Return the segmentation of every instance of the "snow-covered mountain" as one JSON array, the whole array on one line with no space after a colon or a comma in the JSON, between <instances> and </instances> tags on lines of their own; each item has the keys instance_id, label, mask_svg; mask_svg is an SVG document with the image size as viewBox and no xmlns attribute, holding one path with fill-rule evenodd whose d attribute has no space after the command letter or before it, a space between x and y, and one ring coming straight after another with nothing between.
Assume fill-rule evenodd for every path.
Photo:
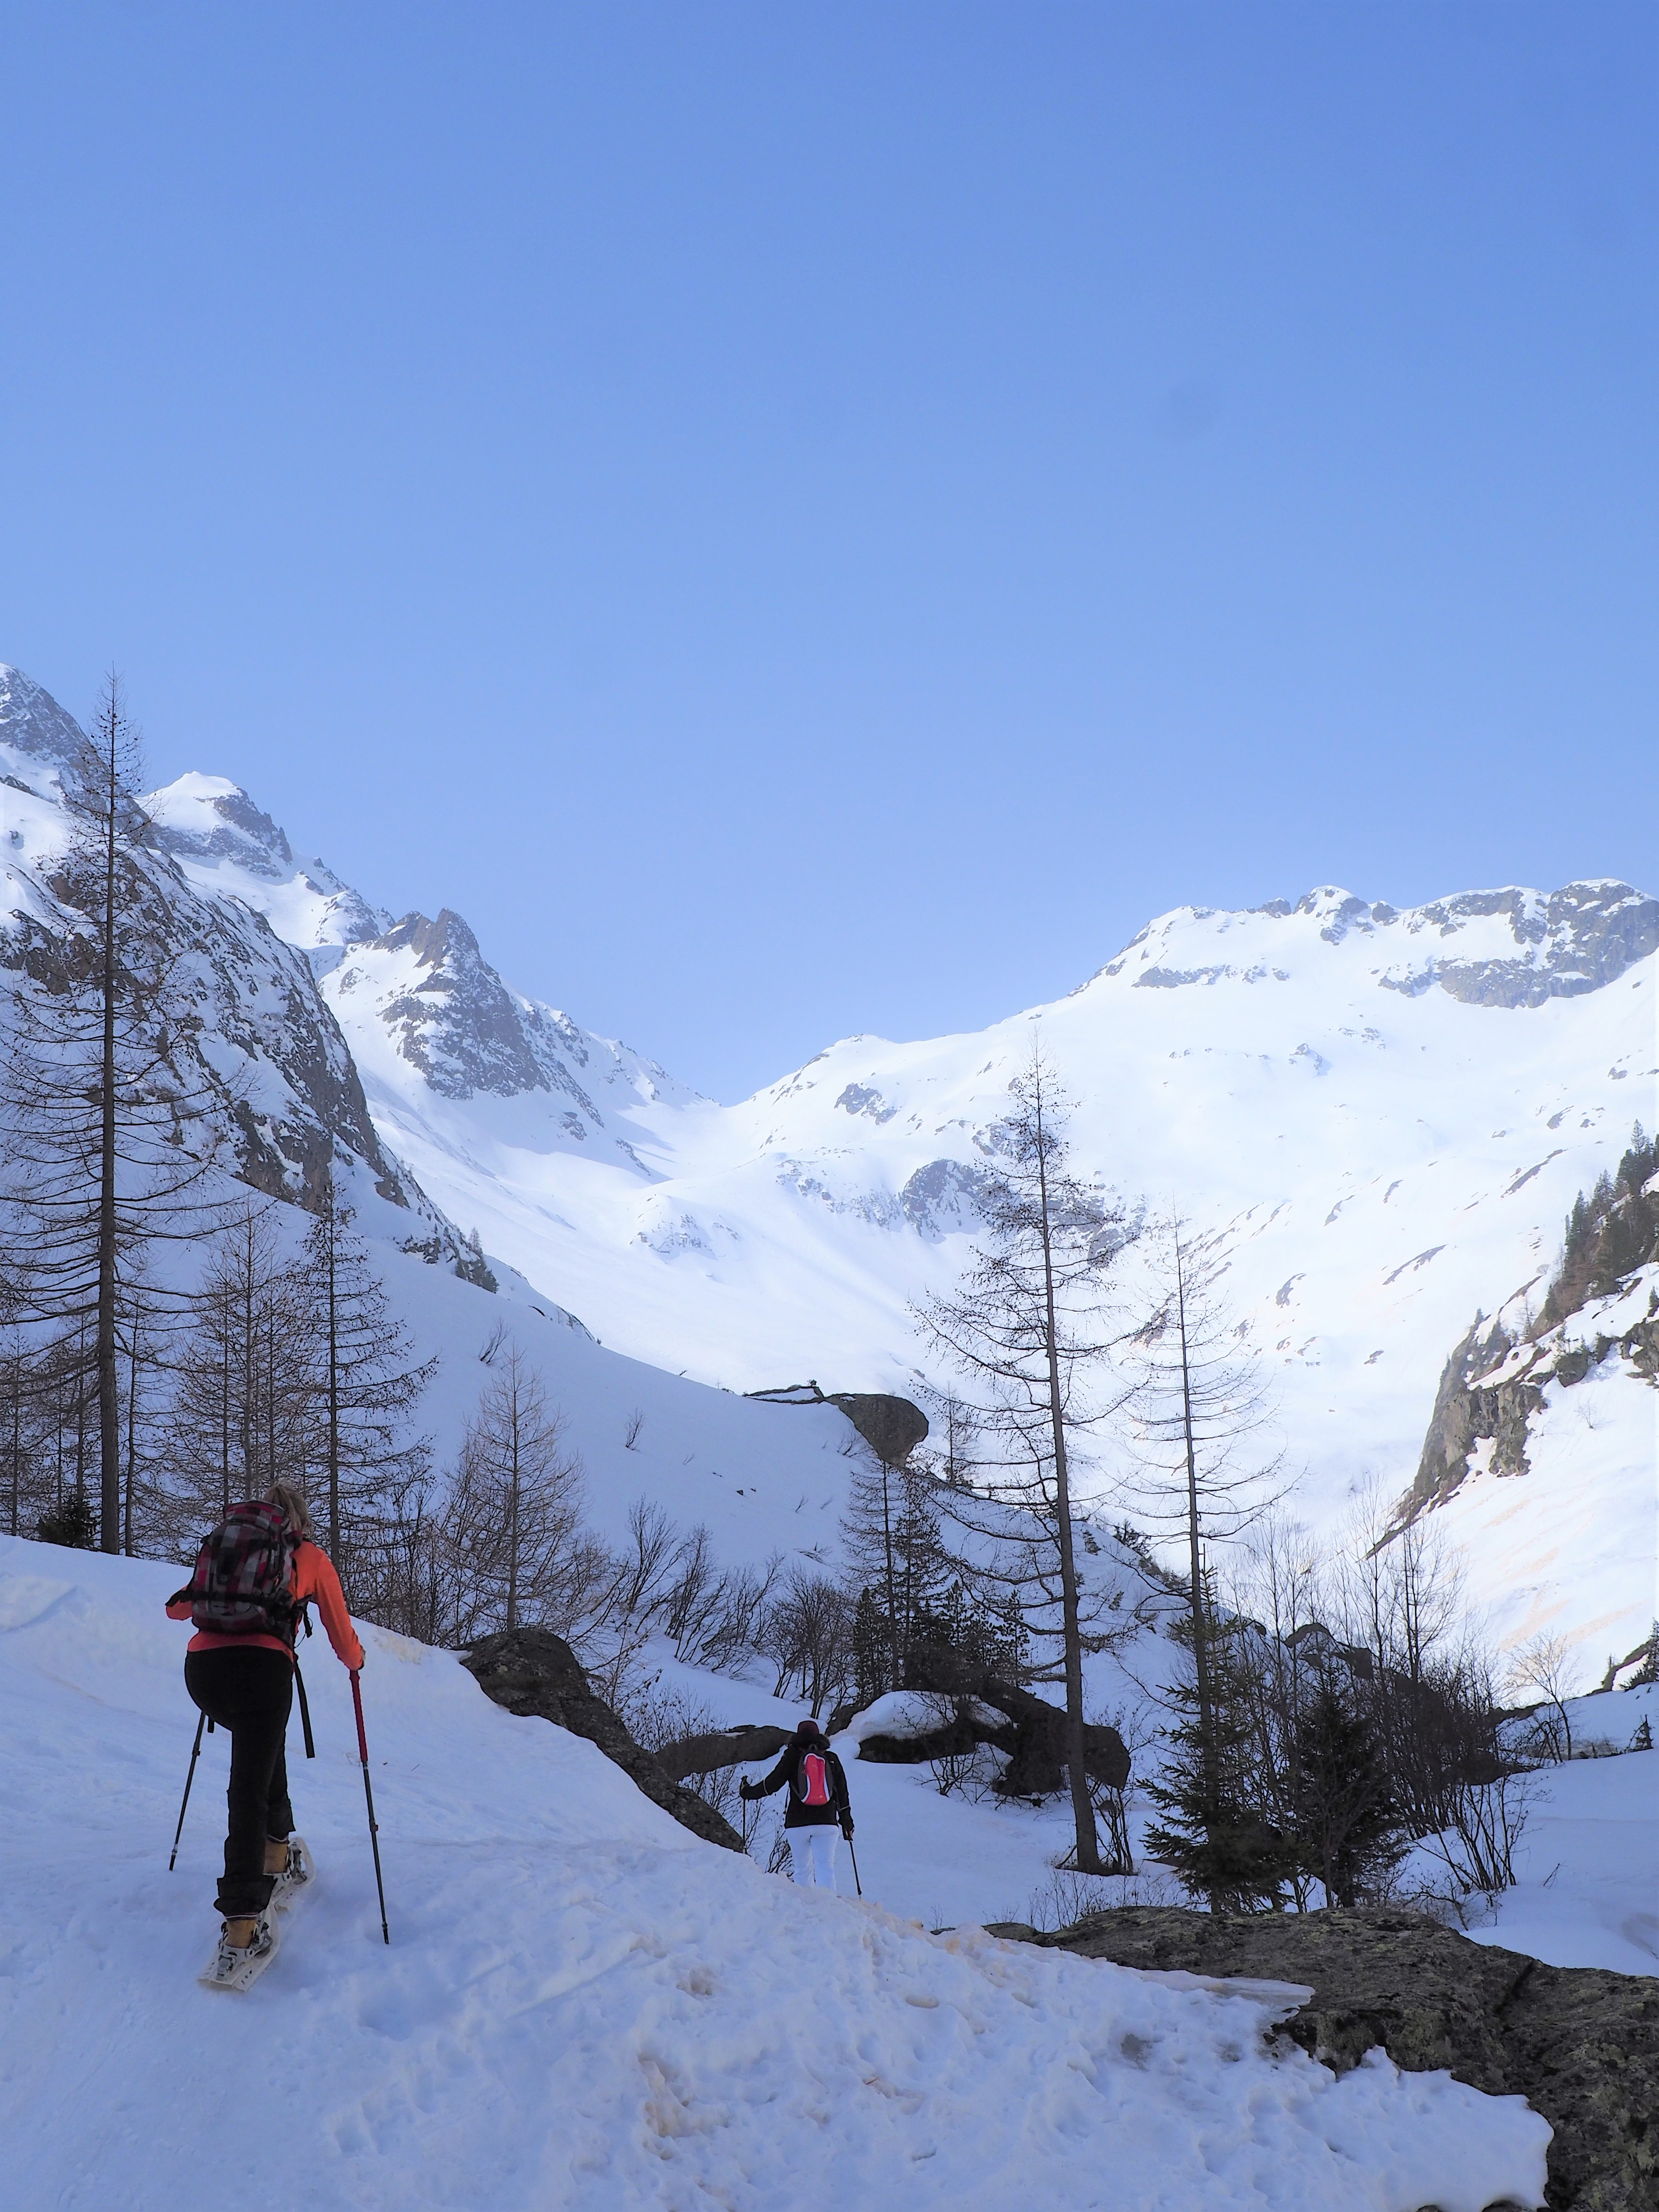
<instances>
[{"instance_id":1,"label":"snow-covered mountain","mask_svg":"<svg viewBox=\"0 0 1659 2212\"><path fill-rule=\"evenodd\" d=\"M509 988L457 915L386 921L315 863L292 863L285 840L234 787L190 777L148 800L185 872L255 905L308 951L356 1060L377 1130L451 1214L610 1342L656 1364L747 1389L816 1374L857 1387L912 1388L921 1356L908 1301L949 1281L967 1250L1009 1080L1038 1037L1072 1096L1077 1162L1132 1211L1178 1208L1227 1242L1230 1295L1274 1373L1280 1437L1310 1517L1332 1519L1368 1480L1398 1494L1414 1476L1446 1356L1473 1323L1547 1277L1572 1200L1619 1160L1634 1121L1659 1119L1659 902L1618 882L1468 893L1403 911L1328 887L1243 914L1187 908L1158 919L1068 997L971 1035L906 1043L854 1036L732 1108L702 1100L650 1062ZM1474 1582L1513 1636L1565 1625L1610 1643L1643 1634L1654 1609L1652 1396L1644 1385L1622 1423L1638 1455L1603 1504L1632 1520L1609 1583L1583 1547L1480 1541ZM1545 1442L1533 1455L1522 1528L1575 1490L1574 1461ZM1453 1517L1467 1521L1487 1477L1480 1470Z\"/></svg>"},{"instance_id":2,"label":"snow-covered mountain","mask_svg":"<svg viewBox=\"0 0 1659 2212\"><path fill-rule=\"evenodd\" d=\"M209 969L204 1027L266 1048L259 1138L297 1187L322 1129L454 1224L612 1346L658 1367L746 1390L817 1376L832 1387L913 1389L921 1354L908 1303L951 1279L968 1250L1010 1079L1038 1037L1073 1098L1077 1164L1133 1212L1176 1207L1226 1243L1229 1296L1273 1374L1280 1439L1308 1517L1328 1522L1368 1480L1398 1496L1414 1478L1447 1357L1472 1327L1548 1276L1569 1206L1620 1159L1634 1120L1659 1121L1659 902L1620 883L1473 893L1401 911L1329 887L1244 914L1185 908L1158 920L1068 997L971 1035L906 1043L855 1036L734 1107L704 1100L643 1056L511 988L457 914L393 918L316 860L301 858L252 797L222 780L193 774L149 797L157 872L204 940L229 947ZM1655 1608L1653 1392L1632 1372L1617 1477L1589 1507L1571 1424L1544 1424L1523 1484L1478 1462L1446 1508L1446 1526L1467 1530L1475 1589L1511 1637L1566 1627L1601 1657L1644 1635ZM9 674L4 733L50 811L53 763L71 761L80 733L37 686ZM51 896L27 855L49 841L21 793L0 790L15 826L7 857L28 879L20 910Z\"/></svg>"},{"instance_id":3,"label":"snow-covered mountain","mask_svg":"<svg viewBox=\"0 0 1659 2212\"><path fill-rule=\"evenodd\" d=\"M380 1142L351 1055L302 952L246 902L204 895L159 845L143 838L134 846L139 933L163 953L169 972L170 1054L182 1085L201 1109L188 1140L204 1153L216 1147L243 1182L273 1196L313 1203L331 1170L384 1235L465 1266L470 1258L453 1226ZM99 775L98 764L79 728L51 696L16 671L0 665L0 963L22 991L50 991L65 946L88 927L70 902L62 871L80 793Z\"/></svg>"}]
</instances>

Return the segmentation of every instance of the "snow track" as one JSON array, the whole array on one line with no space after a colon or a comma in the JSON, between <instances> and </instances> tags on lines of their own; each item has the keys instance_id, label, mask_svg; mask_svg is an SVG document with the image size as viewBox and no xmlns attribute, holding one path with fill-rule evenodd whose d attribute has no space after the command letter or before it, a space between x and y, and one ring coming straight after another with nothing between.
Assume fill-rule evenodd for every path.
<instances>
[{"instance_id":1,"label":"snow track","mask_svg":"<svg viewBox=\"0 0 1659 2212\"><path fill-rule=\"evenodd\" d=\"M1438 2075L1399 2075L1380 2057L1339 2081L1298 2052L1270 2057L1262 2040L1273 1996L1224 1996L966 1932L935 1938L875 1907L799 1891L677 1828L586 1743L491 1707L453 1658L369 1629L364 1687L394 1940L381 1947L345 1676L323 1651L309 1669L319 1759L291 1765L295 1805L319 1865L319 1891L259 1988L232 2006L195 1986L222 1835L223 1739L209 1740L173 1876L166 1855L192 1732L180 1681L183 1637L160 1610L175 1571L0 1539L0 1783L8 1808L8 1879L0 1895L0 2118L10 2203L22 2212L150 2211L200 2193L237 2201L256 2191L362 2212L641 2207L774 2211L822 2200L854 2204L1287 2212L1474 2212L1499 2198L1540 2203L1547 2128L1517 2100L1489 2100Z\"/></svg>"}]
</instances>

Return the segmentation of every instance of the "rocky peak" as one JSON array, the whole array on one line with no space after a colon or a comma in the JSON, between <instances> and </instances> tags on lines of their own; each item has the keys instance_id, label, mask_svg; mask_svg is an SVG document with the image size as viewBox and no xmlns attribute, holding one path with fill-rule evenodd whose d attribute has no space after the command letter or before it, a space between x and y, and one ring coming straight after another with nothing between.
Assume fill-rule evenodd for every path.
<instances>
[{"instance_id":1,"label":"rocky peak","mask_svg":"<svg viewBox=\"0 0 1659 2212\"><path fill-rule=\"evenodd\" d=\"M143 801L152 821L155 844L177 856L204 860L233 860L246 871L271 881L285 880L295 871L295 857L283 829L257 806L243 788L226 780L191 771Z\"/></svg>"},{"instance_id":2,"label":"rocky peak","mask_svg":"<svg viewBox=\"0 0 1659 2212\"><path fill-rule=\"evenodd\" d=\"M392 1033L400 1054L420 1071L432 1088L444 1097L465 1100L481 1091L505 1097L550 1087L526 1030L523 1007L482 954L475 934L461 916L446 908L434 920L413 911L363 947L365 953L410 956L416 974L380 1008L381 1020Z\"/></svg>"},{"instance_id":3,"label":"rocky peak","mask_svg":"<svg viewBox=\"0 0 1659 2212\"><path fill-rule=\"evenodd\" d=\"M72 788L97 774L97 756L77 724L51 695L17 668L0 663L0 743L37 762Z\"/></svg>"},{"instance_id":4,"label":"rocky peak","mask_svg":"<svg viewBox=\"0 0 1659 2212\"><path fill-rule=\"evenodd\" d=\"M1620 881L1600 879L1571 884L1548 894L1519 887L1471 891L1406 909L1359 897L1335 885L1316 886L1293 903L1281 898L1242 912L1185 907L1151 922L1083 988L1123 976L1135 988L1288 981L1326 946L1365 961L1375 986L1414 997L1437 986L1465 1004L1521 1008L1601 988L1659 946L1659 901Z\"/></svg>"},{"instance_id":5,"label":"rocky peak","mask_svg":"<svg viewBox=\"0 0 1659 2212\"><path fill-rule=\"evenodd\" d=\"M1659 901L1618 881L1604 879L1568 884L1549 894L1516 888L1467 893L1412 910L1400 918L1414 936L1435 931L1448 950L1425 952L1403 975L1382 976L1383 986L1414 994L1435 983L1464 1003L1510 1007L1535 1006L1553 997L1579 995L1613 981L1632 964L1659 947ZM1467 933L1472 940L1467 952L1455 942Z\"/></svg>"},{"instance_id":6,"label":"rocky peak","mask_svg":"<svg viewBox=\"0 0 1659 2212\"><path fill-rule=\"evenodd\" d=\"M446 907L434 921L414 910L375 940L376 948L387 951L410 950L420 965L446 973L420 988L452 989L459 973L480 968L494 977L495 971L484 963L476 935L462 917Z\"/></svg>"}]
</instances>

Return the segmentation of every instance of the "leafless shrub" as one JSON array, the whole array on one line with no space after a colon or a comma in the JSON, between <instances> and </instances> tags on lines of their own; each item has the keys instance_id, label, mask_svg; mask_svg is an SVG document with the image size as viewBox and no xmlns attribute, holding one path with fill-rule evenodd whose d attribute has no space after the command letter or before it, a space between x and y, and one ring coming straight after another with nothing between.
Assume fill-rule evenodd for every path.
<instances>
[{"instance_id":1,"label":"leafless shrub","mask_svg":"<svg viewBox=\"0 0 1659 2212\"><path fill-rule=\"evenodd\" d=\"M1562 1637L1540 1634L1516 1652L1511 1661L1506 1684L1510 1694L1533 1692L1544 1702L1530 1714L1532 1741L1540 1757L1558 1764L1574 1756L1571 1728L1567 1702L1573 1692L1570 1686L1574 1670L1571 1649Z\"/></svg>"},{"instance_id":2,"label":"leafless shrub","mask_svg":"<svg viewBox=\"0 0 1659 2212\"><path fill-rule=\"evenodd\" d=\"M796 1679L814 1717L848 1684L852 1657L851 1610L840 1587L828 1577L793 1569L786 1579L782 1591L767 1610L761 1626L760 1648L777 1668L774 1695L782 1698Z\"/></svg>"}]
</instances>

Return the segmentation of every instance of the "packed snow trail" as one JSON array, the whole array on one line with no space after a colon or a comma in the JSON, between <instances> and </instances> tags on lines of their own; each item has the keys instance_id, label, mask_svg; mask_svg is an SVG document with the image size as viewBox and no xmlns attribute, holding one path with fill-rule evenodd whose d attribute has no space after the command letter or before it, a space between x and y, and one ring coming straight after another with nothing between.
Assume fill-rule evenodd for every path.
<instances>
[{"instance_id":1,"label":"packed snow trail","mask_svg":"<svg viewBox=\"0 0 1659 2212\"><path fill-rule=\"evenodd\" d=\"M1268 2057L1261 2033L1274 2003L999 1942L977 1931L935 1938L875 1907L799 1890L679 1830L586 1742L490 1706L455 1658L368 1628L364 1691L394 1941L382 1947L346 1675L324 1656L310 1671L318 1759L293 1761L293 1792L319 1878L270 1972L246 1997L216 1997L195 1984L222 1837L223 1739L204 1746L176 1875L166 1861L193 1729L180 1679L184 1637L161 1613L177 1570L0 1539L0 1778L9 1834L0 1917L0 2123L9 2203L26 2212L174 2212L181 2197L269 2196L359 2212L539 2212L644 2207L776 2212L832 2191L850 2205L1114 2208L1114 2212L1407 2212L1541 2203L1547 2127L1517 2099L1490 2100L1439 2075L1400 2075L1380 2057L1338 2081L1298 2051Z\"/></svg>"}]
</instances>

